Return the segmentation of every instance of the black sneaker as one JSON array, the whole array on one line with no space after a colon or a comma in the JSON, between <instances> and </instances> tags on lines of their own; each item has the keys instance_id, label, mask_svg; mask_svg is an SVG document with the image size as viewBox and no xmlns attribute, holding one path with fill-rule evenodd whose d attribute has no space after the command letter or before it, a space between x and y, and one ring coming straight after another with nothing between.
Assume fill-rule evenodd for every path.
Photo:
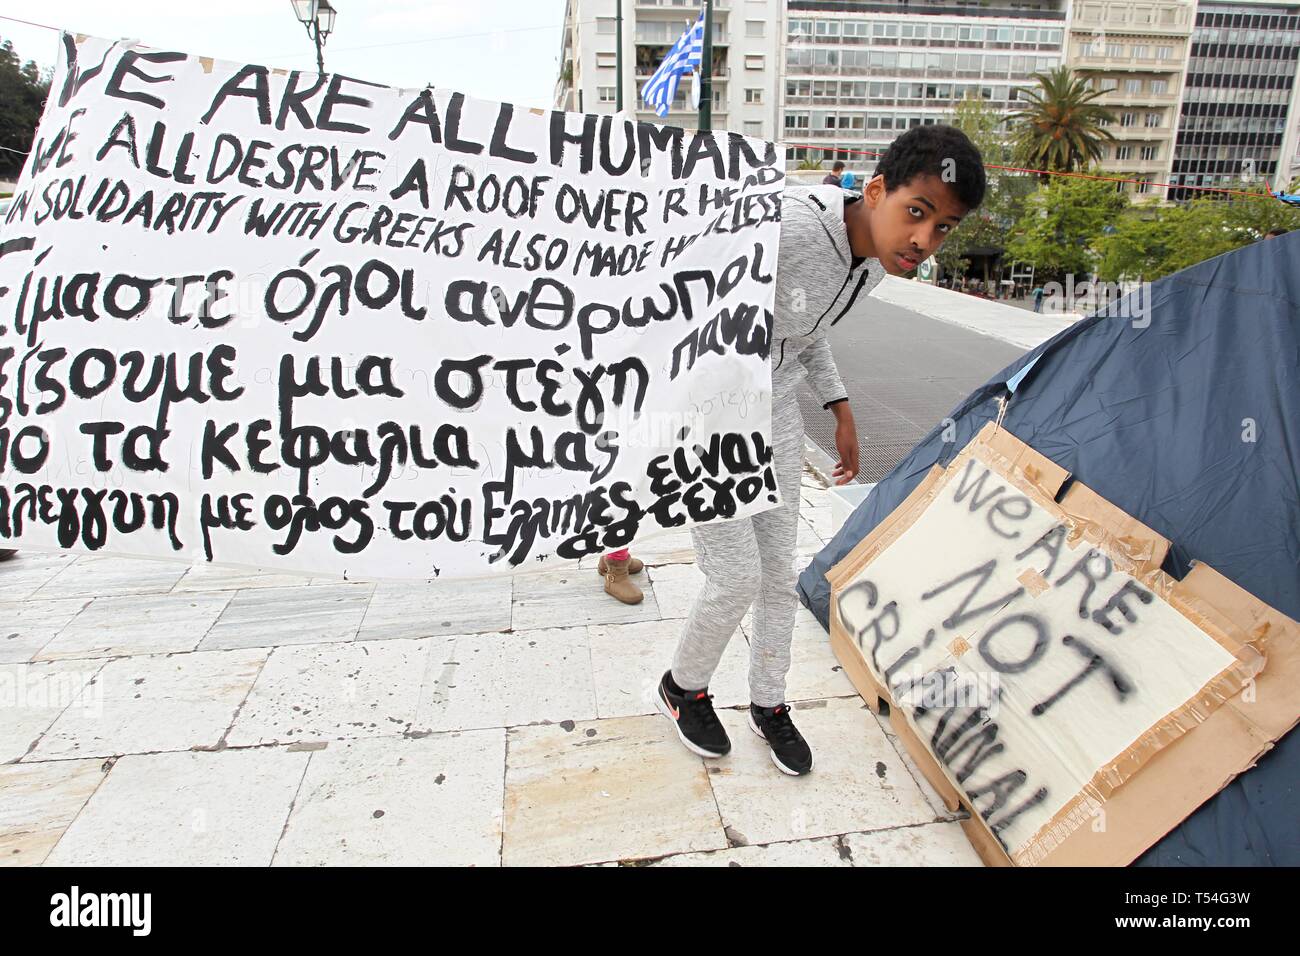
<instances>
[{"instance_id":1,"label":"black sneaker","mask_svg":"<svg viewBox=\"0 0 1300 956\"><path fill-rule=\"evenodd\" d=\"M6 561L12 559L17 553L17 551L12 549L0 549L0 562Z\"/></svg>"},{"instance_id":2,"label":"black sneaker","mask_svg":"<svg viewBox=\"0 0 1300 956\"><path fill-rule=\"evenodd\" d=\"M670 670L662 677L655 694L655 703L659 711L673 721L682 742L689 750L703 757L714 758L726 755L732 749L729 739L713 708L711 695L707 694L707 689L685 691L679 695L669 688Z\"/></svg>"},{"instance_id":3,"label":"black sneaker","mask_svg":"<svg viewBox=\"0 0 1300 956\"><path fill-rule=\"evenodd\" d=\"M772 708L763 708L750 704L750 728L769 743L773 763L783 772L789 775L807 775L813 769L813 759L810 747L794 725L787 704L782 704Z\"/></svg>"}]
</instances>

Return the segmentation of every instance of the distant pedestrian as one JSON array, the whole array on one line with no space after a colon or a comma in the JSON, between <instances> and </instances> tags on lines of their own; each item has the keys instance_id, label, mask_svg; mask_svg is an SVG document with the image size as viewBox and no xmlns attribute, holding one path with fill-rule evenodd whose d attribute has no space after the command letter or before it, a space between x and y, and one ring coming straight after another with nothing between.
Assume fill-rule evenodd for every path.
<instances>
[{"instance_id":1,"label":"distant pedestrian","mask_svg":"<svg viewBox=\"0 0 1300 956\"><path fill-rule=\"evenodd\" d=\"M1032 291L1032 295L1034 303L1033 310L1036 313L1040 313L1042 309L1042 303L1044 295L1044 290L1042 286L1037 286Z\"/></svg>"},{"instance_id":2,"label":"distant pedestrian","mask_svg":"<svg viewBox=\"0 0 1300 956\"><path fill-rule=\"evenodd\" d=\"M823 185L833 185L842 186L841 177L846 164L842 161L834 161L831 172L823 179Z\"/></svg>"}]
</instances>

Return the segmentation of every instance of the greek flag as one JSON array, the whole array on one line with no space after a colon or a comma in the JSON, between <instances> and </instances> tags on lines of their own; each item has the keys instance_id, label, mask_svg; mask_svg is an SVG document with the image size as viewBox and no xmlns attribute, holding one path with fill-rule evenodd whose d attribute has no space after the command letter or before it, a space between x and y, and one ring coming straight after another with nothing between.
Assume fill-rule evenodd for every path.
<instances>
[{"instance_id":1,"label":"greek flag","mask_svg":"<svg viewBox=\"0 0 1300 956\"><path fill-rule=\"evenodd\" d=\"M702 62L704 27L704 15L702 11L696 22L681 36L662 62L657 70L641 89L641 96L646 105L654 110L659 117L667 116L681 77L699 68Z\"/></svg>"}]
</instances>

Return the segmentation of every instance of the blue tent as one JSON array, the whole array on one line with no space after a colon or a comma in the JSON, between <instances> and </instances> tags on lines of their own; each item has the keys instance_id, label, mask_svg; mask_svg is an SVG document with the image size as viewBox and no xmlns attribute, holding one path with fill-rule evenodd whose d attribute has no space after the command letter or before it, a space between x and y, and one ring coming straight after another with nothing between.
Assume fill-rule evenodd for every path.
<instances>
[{"instance_id":1,"label":"blue tent","mask_svg":"<svg viewBox=\"0 0 1300 956\"><path fill-rule=\"evenodd\" d=\"M1300 232L1224 254L1152 284L1147 295L1120 301L1060 333L993 377L954 409L955 439L946 443L937 426L884 478L798 579L800 598L827 627L829 588L824 575L908 495L934 464L947 465L987 421L996 418L999 400L1009 395L1004 427L1106 498L1171 541L1164 570L1180 579L1198 559L1295 620L1300 614ZM1300 733L1294 732L1142 856L1137 865L1300 865Z\"/></svg>"}]
</instances>

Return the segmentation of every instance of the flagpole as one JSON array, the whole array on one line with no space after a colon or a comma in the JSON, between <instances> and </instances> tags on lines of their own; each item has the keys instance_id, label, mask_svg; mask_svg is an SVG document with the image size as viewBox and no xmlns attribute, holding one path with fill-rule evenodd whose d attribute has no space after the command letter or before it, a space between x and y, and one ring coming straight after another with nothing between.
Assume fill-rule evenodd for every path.
<instances>
[{"instance_id":1,"label":"flagpole","mask_svg":"<svg viewBox=\"0 0 1300 956\"><path fill-rule=\"evenodd\" d=\"M706 132L711 131L712 83L711 76L712 42L712 15L713 11L712 0L704 0L704 26L700 84L700 99L698 119L698 129Z\"/></svg>"},{"instance_id":2,"label":"flagpole","mask_svg":"<svg viewBox=\"0 0 1300 956\"><path fill-rule=\"evenodd\" d=\"M623 25L622 0L617 0L616 13L616 112L621 114L623 110L623 48L622 29Z\"/></svg>"}]
</instances>

